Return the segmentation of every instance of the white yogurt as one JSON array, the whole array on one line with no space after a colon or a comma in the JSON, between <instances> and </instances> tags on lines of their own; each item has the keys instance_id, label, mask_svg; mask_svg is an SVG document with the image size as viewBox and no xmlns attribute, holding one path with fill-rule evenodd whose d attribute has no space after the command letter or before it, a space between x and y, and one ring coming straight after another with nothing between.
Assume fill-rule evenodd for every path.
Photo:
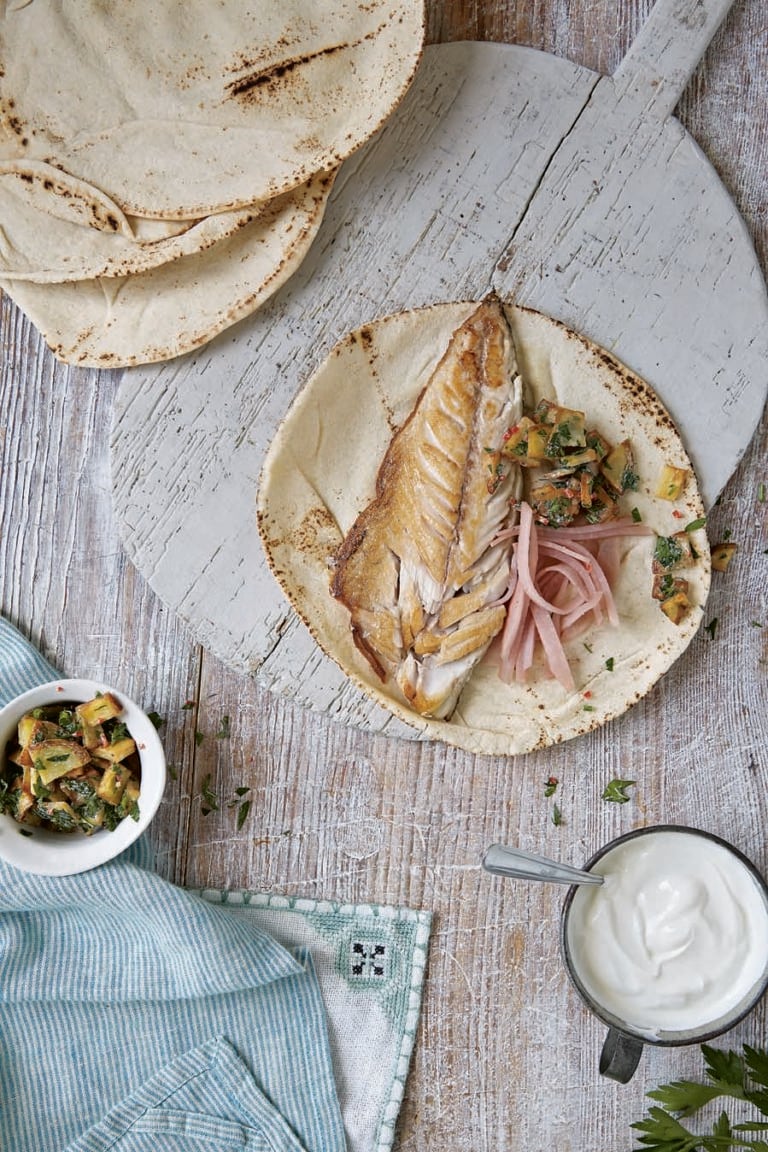
<instances>
[{"instance_id":1,"label":"white yogurt","mask_svg":"<svg viewBox=\"0 0 768 1152\"><path fill-rule=\"evenodd\" d=\"M593 870L606 876L604 885L579 888L575 894L567 922L567 941L573 967L590 998L641 1035L656 1036L660 1032L703 1032L735 1013L758 991L768 969L768 908L765 895L752 873L733 852L706 837L683 831L657 831L631 838L604 855Z\"/></svg>"}]
</instances>

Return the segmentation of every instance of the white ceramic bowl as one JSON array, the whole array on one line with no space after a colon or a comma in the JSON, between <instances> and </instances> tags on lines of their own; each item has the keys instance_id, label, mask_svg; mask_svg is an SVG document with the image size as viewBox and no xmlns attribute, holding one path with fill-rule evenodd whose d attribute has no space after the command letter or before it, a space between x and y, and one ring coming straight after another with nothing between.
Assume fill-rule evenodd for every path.
<instances>
[{"instance_id":1,"label":"white ceramic bowl","mask_svg":"<svg viewBox=\"0 0 768 1152\"><path fill-rule=\"evenodd\" d=\"M14 738L18 721L29 710L51 704L80 703L91 699L98 693L111 692L124 707L120 719L125 722L136 743L141 763L141 790L139 800L139 819L124 818L114 831L100 831L89 837L78 833L64 834L38 827L31 829L32 836L20 834L21 825L8 814L0 814L0 858L25 871L45 875L70 875L91 869L119 855L145 831L158 809L166 785L166 763L163 748L155 727L149 717L140 707L121 692L96 681L83 679L61 679L41 685L17 697L0 710L0 750L3 754L7 743Z\"/></svg>"}]
</instances>

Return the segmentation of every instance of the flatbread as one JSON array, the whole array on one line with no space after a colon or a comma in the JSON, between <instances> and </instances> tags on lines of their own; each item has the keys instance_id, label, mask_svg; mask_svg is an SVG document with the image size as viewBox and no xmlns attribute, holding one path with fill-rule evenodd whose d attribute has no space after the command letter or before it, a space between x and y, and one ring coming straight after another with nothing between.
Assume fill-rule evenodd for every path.
<instances>
[{"instance_id":1,"label":"flatbread","mask_svg":"<svg viewBox=\"0 0 768 1152\"><path fill-rule=\"evenodd\" d=\"M305 185L271 201L252 221L208 248L140 274L62 283L41 284L0 278L0 288L24 310L41 333L56 357L66 363L105 368L115 368L170 359L199 347L222 330L254 311L287 280L303 260L320 226L335 173L317 175Z\"/></svg>"},{"instance_id":2,"label":"flatbread","mask_svg":"<svg viewBox=\"0 0 768 1152\"><path fill-rule=\"evenodd\" d=\"M160 218L197 218L271 199L308 180L316 172L333 169L377 130L407 89L419 61L424 37L423 0L265 0L255 5L236 0L138 0L122 5L105 5L99 0L35 0L3 4L0 19L0 157L6 164L35 162L48 166L53 199L61 171L92 186L94 201L103 193L130 215Z\"/></svg>"},{"instance_id":3,"label":"flatbread","mask_svg":"<svg viewBox=\"0 0 768 1152\"><path fill-rule=\"evenodd\" d=\"M259 204L194 220L158 220L129 216L105 196L94 199L91 188L61 173L55 182L60 194L56 197L50 195L46 165L0 165L0 277L7 280L27 280L34 283L55 283L144 272L168 262L207 249L255 219L266 207Z\"/></svg>"},{"instance_id":4,"label":"flatbread","mask_svg":"<svg viewBox=\"0 0 768 1152\"><path fill-rule=\"evenodd\" d=\"M575 737L619 715L644 696L687 647L701 622L710 579L709 549L703 528L689 533L700 559L683 574L690 582L691 609L680 624L671 623L651 596L653 537L627 537L614 595L620 612L620 627L603 626L566 647L578 689L570 694L535 665L529 683L508 685L499 680L491 652L473 672L450 721L428 720L413 713L390 683L382 684L353 643L348 611L329 594L329 561L359 514L374 495L377 470L395 430L403 424L455 331L477 307L476 301L440 305L384 317L346 336L301 391L280 427L265 460L258 498L259 529L270 567L291 604L321 647L363 692L425 735L477 753L520 754ZM608 353L561 324L541 314L506 303L529 407L541 397L587 412L587 419L612 443L630 438L641 487L630 498L645 523L668 537L704 515L702 502L685 449L669 416L650 387ZM664 463L692 471L682 496L674 504L655 497L655 489Z\"/></svg>"}]
</instances>

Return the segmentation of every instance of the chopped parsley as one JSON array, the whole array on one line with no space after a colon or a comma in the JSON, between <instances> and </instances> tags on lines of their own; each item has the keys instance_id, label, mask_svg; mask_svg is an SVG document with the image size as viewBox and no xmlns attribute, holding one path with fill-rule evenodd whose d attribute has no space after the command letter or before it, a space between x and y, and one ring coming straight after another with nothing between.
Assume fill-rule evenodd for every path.
<instances>
[{"instance_id":1,"label":"chopped parsley","mask_svg":"<svg viewBox=\"0 0 768 1152\"><path fill-rule=\"evenodd\" d=\"M612 779L605 787L602 794L602 799L609 802L620 803L627 803L630 799L626 790L636 784L636 781L630 780Z\"/></svg>"},{"instance_id":2,"label":"chopped parsley","mask_svg":"<svg viewBox=\"0 0 768 1152\"><path fill-rule=\"evenodd\" d=\"M715 617L705 626L705 630L708 634L710 639L714 640L718 622L718 618Z\"/></svg>"},{"instance_id":3,"label":"chopped parsley","mask_svg":"<svg viewBox=\"0 0 768 1152\"><path fill-rule=\"evenodd\" d=\"M208 815L210 812L219 810L219 805L218 798L211 785L211 774L209 773L204 778L201 785L200 795L202 803L201 808L202 815Z\"/></svg>"},{"instance_id":4,"label":"chopped parsley","mask_svg":"<svg viewBox=\"0 0 768 1152\"><path fill-rule=\"evenodd\" d=\"M697 530L706 526L706 517L701 517L692 521L685 526L685 532L691 532Z\"/></svg>"},{"instance_id":5,"label":"chopped parsley","mask_svg":"<svg viewBox=\"0 0 768 1152\"><path fill-rule=\"evenodd\" d=\"M681 544L672 537L660 537L657 538L654 550L654 558L661 567L669 569L674 567L682 561L683 557L683 550Z\"/></svg>"},{"instance_id":6,"label":"chopped parsley","mask_svg":"<svg viewBox=\"0 0 768 1152\"><path fill-rule=\"evenodd\" d=\"M614 663L615 665L614 657L610 657L605 660L605 665L606 669L610 672L614 671Z\"/></svg>"},{"instance_id":7,"label":"chopped parsley","mask_svg":"<svg viewBox=\"0 0 768 1152\"><path fill-rule=\"evenodd\" d=\"M544 792L545 797L551 797L556 792L559 782L557 778L553 776L549 776L545 783Z\"/></svg>"}]
</instances>

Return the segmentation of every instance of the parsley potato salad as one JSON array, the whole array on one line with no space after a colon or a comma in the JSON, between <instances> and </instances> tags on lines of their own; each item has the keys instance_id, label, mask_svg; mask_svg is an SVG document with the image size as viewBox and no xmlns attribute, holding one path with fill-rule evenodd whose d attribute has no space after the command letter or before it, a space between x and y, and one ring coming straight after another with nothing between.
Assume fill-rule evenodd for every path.
<instances>
[{"instance_id":1,"label":"parsley potato salad","mask_svg":"<svg viewBox=\"0 0 768 1152\"><path fill-rule=\"evenodd\" d=\"M479 302L441 304L377 319L345 337L310 379L286 416L265 461L259 496L259 527L270 566L291 603L322 648L364 692L425 735L479 753L518 754L572 738L616 717L641 698L683 652L701 623L710 580L710 556L697 480L673 422L651 388L609 353L550 317L491 297Z\"/></svg>"}]
</instances>

